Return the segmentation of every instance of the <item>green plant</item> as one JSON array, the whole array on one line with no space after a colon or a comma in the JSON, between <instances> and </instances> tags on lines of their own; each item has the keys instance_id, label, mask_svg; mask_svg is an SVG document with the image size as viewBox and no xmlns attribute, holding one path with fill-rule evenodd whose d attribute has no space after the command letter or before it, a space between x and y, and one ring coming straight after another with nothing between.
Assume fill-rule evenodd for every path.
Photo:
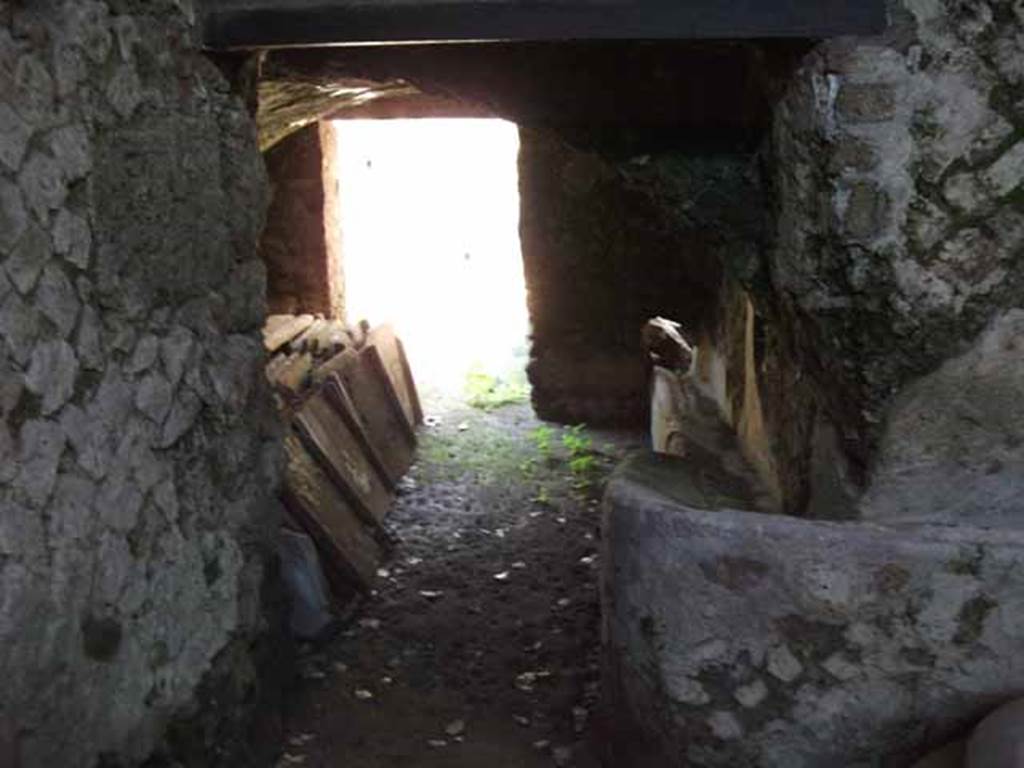
<instances>
[{"instance_id":1,"label":"green plant","mask_svg":"<svg viewBox=\"0 0 1024 768\"><path fill-rule=\"evenodd\" d=\"M524 380L520 382L513 377L506 379L490 374L477 365L467 372L464 387L467 403L473 407L485 410L492 410L507 405L525 402L529 396L529 389Z\"/></svg>"},{"instance_id":2,"label":"green plant","mask_svg":"<svg viewBox=\"0 0 1024 768\"><path fill-rule=\"evenodd\" d=\"M519 469L524 480L530 480L536 472L536 462L534 458L530 457L520 462Z\"/></svg>"},{"instance_id":3,"label":"green plant","mask_svg":"<svg viewBox=\"0 0 1024 768\"><path fill-rule=\"evenodd\" d=\"M592 455L582 455L570 460L569 464L570 470L574 475L585 475L596 469L596 458Z\"/></svg>"},{"instance_id":4,"label":"green plant","mask_svg":"<svg viewBox=\"0 0 1024 768\"><path fill-rule=\"evenodd\" d=\"M597 458L594 453L592 439L585 432L585 424L578 424L568 429L562 437L562 443L569 453L569 468L573 478L573 488L584 494L589 489L593 474L598 469Z\"/></svg>"},{"instance_id":5,"label":"green plant","mask_svg":"<svg viewBox=\"0 0 1024 768\"><path fill-rule=\"evenodd\" d=\"M544 459L548 459L551 455L551 446L553 431L550 427L543 425L538 427L531 433L531 437L538 451Z\"/></svg>"},{"instance_id":6,"label":"green plant","mask_svg":"<svg viewBox=\"0 0 1024 768\"><path fill-rule=\"evenodd\" d=\"M585 424L579 424L569 428L566 433L562 436L562 443L569 452L571 459L584 456L589 456L592 452L592 439L584 433L585 428Z\"/></svg>"}]
</instances>

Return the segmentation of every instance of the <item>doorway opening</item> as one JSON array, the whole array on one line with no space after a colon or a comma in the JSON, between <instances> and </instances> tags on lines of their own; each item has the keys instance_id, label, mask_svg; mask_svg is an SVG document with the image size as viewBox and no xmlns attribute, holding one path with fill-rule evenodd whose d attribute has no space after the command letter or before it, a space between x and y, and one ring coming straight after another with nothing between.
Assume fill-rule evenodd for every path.
<instances>
[{"instance_id":1,"label":"doorway opening","mask_svg":"<svg viewBox=\"0 0 1024 768\"><path fill-rule=\"evenodd\" d=\"M371 324L390 323L403 340L422 396L426 401L465 398L482 403L527 399L526 366L529 325L519 232L518 131L516 124L499 119L465 118L351 119L332 121L337 210L346 312L351 323L366 318Z\"/></svg>"}]
</instances>

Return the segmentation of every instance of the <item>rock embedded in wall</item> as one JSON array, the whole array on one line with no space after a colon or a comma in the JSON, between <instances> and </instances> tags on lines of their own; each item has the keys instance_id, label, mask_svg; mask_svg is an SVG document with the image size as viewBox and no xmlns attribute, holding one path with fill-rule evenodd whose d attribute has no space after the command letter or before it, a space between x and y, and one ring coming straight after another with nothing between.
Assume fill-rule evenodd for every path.
<instances>
[{"instance_id":1,"label":"rock embedded in wall","mask_svg":"<svg viewBox=\"0 0 1024 768\"><path fill-rule=\"evenodd\" d=\"M209 679L238 694L227 708L242 714L255 684L248 655L267 626L259 606L263 570L275 524L271 505L279 467L276 421L260 373L263 270L255 251L267 194L252 121L213 65L197 54L191 23L174 2L55 2L0 7L0 458L0 712L4 755L15 751L24 766L138 763L160 746L169 723L201 711ZM214 751L204 742L229 715L224 708L199 722L199 747L211 762L228 759L223 739Z\"/></svg>"}]
</instances>

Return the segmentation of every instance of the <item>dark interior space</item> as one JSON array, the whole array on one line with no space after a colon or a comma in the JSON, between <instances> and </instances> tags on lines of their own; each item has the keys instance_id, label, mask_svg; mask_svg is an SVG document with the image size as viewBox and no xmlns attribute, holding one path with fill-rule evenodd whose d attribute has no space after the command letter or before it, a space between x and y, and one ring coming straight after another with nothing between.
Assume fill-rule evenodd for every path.
<instances>
[{"instance_id":1,"label":"dark interior space","mask_svg":"<svg viewBox=\"0 0 1024 768\"><path fill-rule=\"evenodd\" d=\"M1024 196L1024 15L1012 2L569 3L91 0L0 4L0 664L0 768L229 768L233 766L639 767L1012 766L1022 747L1024 435ZM405 189L434 173L423 210L454 167L422 171L412 159L436 149L405 146L410 177L386 176L381 156L357 155L335 123L498 118L517 134L518 250L529 328L516 381L475 372L457 398L431 392L410 328L357 302L358 172L378 180L376 222L358 231L404 235L405 265L383 270L381 288L448 320L437 347L465 345L462 329L495 346L506 293L443 295L438 284L487 260L470 236L495 192L471 179L440 247Z\"/></svg>"}]
</instances>

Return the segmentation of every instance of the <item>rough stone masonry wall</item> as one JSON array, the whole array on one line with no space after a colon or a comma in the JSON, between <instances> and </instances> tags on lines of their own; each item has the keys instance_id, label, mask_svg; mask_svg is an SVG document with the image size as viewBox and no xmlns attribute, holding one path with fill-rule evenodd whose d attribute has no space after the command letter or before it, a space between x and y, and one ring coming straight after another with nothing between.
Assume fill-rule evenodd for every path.
<instances>
[{"instance_id":1,"label":"rough stone masonry wall","mask_svg":"<svg viewBox=\"0 0 1024 768\"><path fill-rule=\"evenodd\" d=\"M542 418L568 422L643 424L647 409L647 371L639 334L647 319L661 314L679 321L690 339L717 336L727 293L723 266L730 261L745 263L756 257L756 244L761 234L761 201L751 156L740 151L631 153L584 151L566 142L573 129L562 125L557 128L521 127L520 159L521 237L532 329L530 375L534 407Z\"/></svg>"},{"instance_id":2,"label":"rough stone masonry wall","mask_svg":"<svg viewBox=\"0 0 1024 768\"><path fill-rule=\"evenodd\" d=\"M200 683L216 675L246 691L240 672L263 621L260 600L266 544L274 523L268 499L277 479L275 427L260 375L262 353L258 332L264 312L264 271L254 249L265 208L265 182L250 118L213 65L197 53L189 4L167 0L35 0L0 4L0 681L0 763L24 767L133 764L153 751L169 721L192 713ZM228 711L227 685L215 691Z\"/></svg>"},{"instance_id":3,"label":"rough stone masonry wall","mask_svg":"<svg viewBox=\"0 0 1024 768\"><path fill-rule=\"evenodd\" d=\"M890 4L890 32L878 39L833 41L819 46L807 59L777 111L770 150L777 231L761 300L787 334L794 394L820 406L811 423L788 422L813 435L813 448L789 461L793 481L808 485L804 500L813 516L859 516L883 519L998 515L1003 521L1019 520L1024 483L1024 351L1020 343L1024 282L1024 7L1010 1L961 3L948 0L906 0ZM781 423L775 438L786 439L789 426Z\"/></svg>"},{"instance_id":4,"label":"rough stone masonry wall","mask_svg":"<svg viewBox=\"0 0 1024 768\"><path fill-rule=\"evenodd\" d=\"M765 164L775 228L760 271L747 267L744 278L766 323L765 365L758 368L767 428L787 498L786 511L839 522L747 513L753 504L707 491L703 468L684 461L660 489L635 467L613 481L606 503L603 542L606 689L650 753L633 762L627 741L622 765L793 766L875 765L900 768L952 738L1024 688L1019 568L1024 502L1024 10L1019 3L906 0L890 3L891 28L882 38L828 41L812 51L777 109ZM800 408L793 419L779 418L786 404Z\"/></svg>"}]
</instances>

